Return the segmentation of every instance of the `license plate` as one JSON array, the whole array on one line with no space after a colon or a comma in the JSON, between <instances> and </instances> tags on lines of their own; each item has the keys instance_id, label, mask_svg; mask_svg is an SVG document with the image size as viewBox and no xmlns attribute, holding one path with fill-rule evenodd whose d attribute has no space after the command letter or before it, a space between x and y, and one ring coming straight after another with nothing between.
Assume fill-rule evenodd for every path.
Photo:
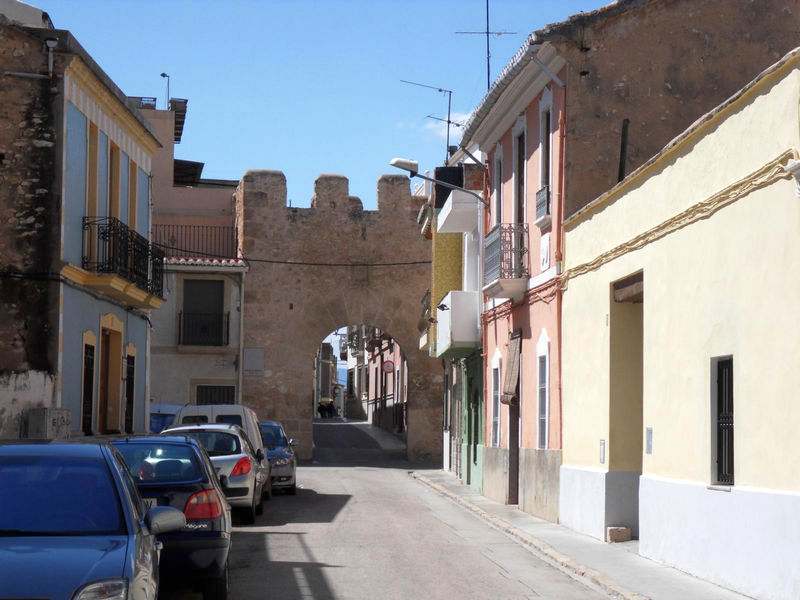
<instances>
[{"instance_id":1,"label":"license plate","mask_svg":"<svg viewBox=\"0 0 800 600\"><path fill-rule=\"evenodd\" d=\"M153 507L158 505L158 499L156 498L143 498L143 502L144 502L146 508L149 509Z\"/></svg>"}]
</instances>

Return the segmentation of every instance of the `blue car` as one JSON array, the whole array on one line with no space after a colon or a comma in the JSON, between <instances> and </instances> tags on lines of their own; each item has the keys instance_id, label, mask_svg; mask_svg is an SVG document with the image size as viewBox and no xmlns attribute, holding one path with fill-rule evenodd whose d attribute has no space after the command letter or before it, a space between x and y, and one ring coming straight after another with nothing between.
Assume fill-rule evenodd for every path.
<instances>
[{"instance_id":1,"label":"blue car","mask_svg":"<svg viewBox=\"0 0 800 600\"><path fill-rule=\"evenodd\" d=\"M136 479L136 484L146 506L172 506L184 512L186 519L186 527L158 537L163 544L161 559L161 577L169 587L191 587L202 593L204 600L226 600L228 596L229 555L231 540L231 508L226 499L222 483L202 445L193 437L181 433L117 438L111 442L122 454L126 463Z\"/></svg>"},{"instance_id":2,"label":"blue car","mask_svg":"<svg viewBox=\"0 0 800 600\"><path fill-rule=\"evenodd\" d=\"M158 594L160 545L157 535L182 528L186 524L183 513L173 508L162 507L146 508L121 454L105 443L41 442L4 442L0 443L0 594L4 598L27 599L112 600L154 600Z\"/></svg>"},{"instance_id":3,"label":"blue car","mask_svg":"<svg viewBox=\"0 0 800 600\"><path fill-rule=\"evenodd\" d=\"M271 469L272 486L273 490L283 489L292 495L296 494L296 473L297 459L293 448L296 444L295 439L288 439L280 422L268 421L259 423L262 438L272 470Z\"/></svg>"}]
</instances>

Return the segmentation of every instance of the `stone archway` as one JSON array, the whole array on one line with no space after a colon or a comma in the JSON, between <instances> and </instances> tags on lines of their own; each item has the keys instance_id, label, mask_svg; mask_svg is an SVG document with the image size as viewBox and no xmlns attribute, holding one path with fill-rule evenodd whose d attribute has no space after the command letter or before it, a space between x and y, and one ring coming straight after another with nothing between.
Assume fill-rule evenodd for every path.
<instances>
[{"instance_id":1,"label":"stone archway","mask_svg":"<svg viewBox=\"0 0 800 600\"><path fill-rule=\"evenodd\" d=\"M408 455L410 460L437 460L441 458L441 401L435 385L442 377L427 354L419 349L417 324L421 313L420 301L431 282L431 245L420 233L416 218L424 198L411 196L408 177L400 175L383 175L378 182L377 211L364 211L360 199L350 196L346 177L324 174L317 179L311 208L286 207L286 177L279 171L254 170L246 172L236 192L238 229L243 254L249 263L242 308L244 333L243 402L256 410L261 418L282 420L289 436L297 438L300 458L311 458L312 418L311 386L314 356L320 343L331 331L346 325L365 323L389 332L405 351L408 364Z\"/></svg>"}]
</instances>

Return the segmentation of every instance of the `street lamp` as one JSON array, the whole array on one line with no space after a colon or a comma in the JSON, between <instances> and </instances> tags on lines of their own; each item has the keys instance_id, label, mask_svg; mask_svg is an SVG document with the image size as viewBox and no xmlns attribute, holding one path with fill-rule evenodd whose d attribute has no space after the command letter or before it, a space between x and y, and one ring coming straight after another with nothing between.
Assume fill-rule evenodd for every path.
<instances>
[{"instance_id":1,"label":"street lamp","mask_svg":"<svg viewBox=\"0 0 800 600\"><path fill-rule=\"evenodd\" d=\"M472 190L469 190L459 186L420 174L419 171L418 161L410 159L398 158L394 158L390 161L390 165L409 172L411 177L418 177L425 180L445 187L450 189L464 192L478 199L483 205L489 207L488 202L484 199L482 195Z\"/></svg>"}]
</instances>

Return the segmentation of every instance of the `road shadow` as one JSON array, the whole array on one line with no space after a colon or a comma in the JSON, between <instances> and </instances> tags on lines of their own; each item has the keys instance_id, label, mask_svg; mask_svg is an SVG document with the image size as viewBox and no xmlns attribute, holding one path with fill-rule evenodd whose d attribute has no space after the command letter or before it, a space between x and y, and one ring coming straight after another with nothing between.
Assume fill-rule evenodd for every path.
<instances>
[{"instance_id":1,"label":"road shadow","mask_svg":"<svg viewBox=\"0 0 800 600\"><path fill-rule=\"evenodd\" d=\"M296 495L275 494L271 501L265 501L263 505L263 514L257 517L254 526L275 526L293 523L329 523L334 521L337 516L353 496L346 494L327 494L319 493L313 489L297 487ZM234 526L241 524L234 518Z\"/></svg>"},{"instance_id":2,"label":"road shadow","mask_svg":"<svg viewBox=\"0 0 800 600\"><path fill-rule=\"evenodd\" d=\"M316 561L313 551L306 542L305 533L288 531L264 533L265 532L234 531L232 541L231 581L229 598L239 600L252 600L268 597L280 598L284 600L305 600L311 598L318 600L334 600L336 597L322 569L338 568L338 566ZM304 560L281 560L280 549L287 545L300 549Z\"/></svg>"}]
</instances>

